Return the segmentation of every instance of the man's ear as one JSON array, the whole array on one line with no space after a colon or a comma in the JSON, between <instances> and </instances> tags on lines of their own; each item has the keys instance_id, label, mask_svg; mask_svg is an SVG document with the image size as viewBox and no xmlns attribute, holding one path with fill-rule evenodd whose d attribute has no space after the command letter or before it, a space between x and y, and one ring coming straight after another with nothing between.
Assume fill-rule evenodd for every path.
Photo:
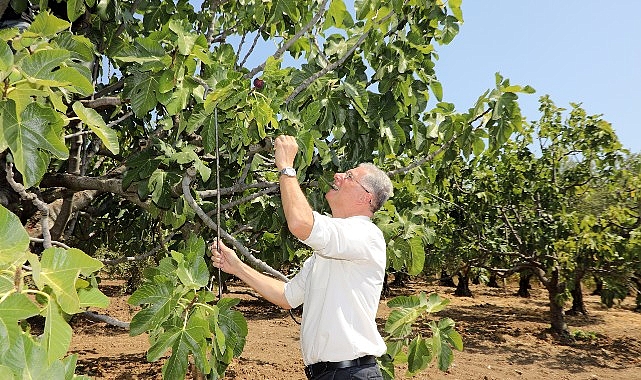
<instances>
[{"instance_id":1,"label":"man's ear","mask_svg":"<svg viewBox=\"0 0 641 380\"><path fill-rule=\"evenodd\" d=\"M364 193L359 196L358 200L360 204L371 204L372 196L370 193Z\"/></svg>"}]
</instances>

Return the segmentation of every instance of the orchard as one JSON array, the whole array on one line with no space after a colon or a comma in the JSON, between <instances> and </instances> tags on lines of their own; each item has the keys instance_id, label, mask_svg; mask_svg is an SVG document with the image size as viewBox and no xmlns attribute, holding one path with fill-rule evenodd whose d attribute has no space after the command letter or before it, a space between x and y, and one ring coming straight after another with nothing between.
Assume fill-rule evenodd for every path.
<instances>
[{"instance_id":1,"label":"orchard","mask_svg":"<svg viewBox=\"0 0 641 380\"><path fill-rule=\"evenodd\" d=\"M163 359L163 379L220 378L244 350L249 323L237 307L242 300L224 295L230 281L211 266L207 247L218 235L251 265L279 279L291 278L311 252L289 233L281 208L272 139L281 134L294 135L300 148L296 161L299 181L315 211L330 212L323 198L336 173L369 161L386 171L394 183L394 195L374 217L386 237L388 286L402 286L413 279L457 279L456 295L471 296L469 282L518 278L525 296L532 280L541 284L549 301L549 327L561 343L573 339L564 308L571 301L573 313L589 313L582 301L582 282L594 285L608 308L627 298L641 311L641 159L623 150L609 122L573 103L568 111L556 105L548 95L540 98L540 120L525 122L518 98L536 92L530 85L512 83L497 72L494 85L461 111L442 100L443 88L438 79L438 47L453 42L463 21L461 1L357 0L351 12L343 0L210 1L48 0L37 2L0 0L0 76L4 84L0 105L0 378L89 378L76 369L77 355L68 353L73 333L69 319L84 316L127 327L131 336L149 334L148 361ZM466 344L457 330L457 316L447 314L448 300L437 293L418 292L385 300L392 310L381 327L389 352L379 360L386 378L398 378L426 371L447 371ZM119 321L99 312L111 301L101 290L101 282L126 273L128 302L138 310L130 321ZM45 318L42 332L35 335L29 325L36 318Z\"/></svg>"}]
</instances>

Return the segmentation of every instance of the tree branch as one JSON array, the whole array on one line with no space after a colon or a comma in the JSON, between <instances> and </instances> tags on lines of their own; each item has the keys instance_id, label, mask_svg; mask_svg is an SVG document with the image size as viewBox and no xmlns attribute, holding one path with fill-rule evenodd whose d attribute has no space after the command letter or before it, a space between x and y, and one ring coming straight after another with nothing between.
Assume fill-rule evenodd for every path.
<instances>
[{"instance_id":1,"label":"tree branch","mask_svg":"<svg viewBox=\"0 0 641 380\"><path fill-rule=\"evenodd\" d=\"M193 198L189 186L192 180L196 175L196 170L191 167L183 177L182 184L182 188L185 199L190 206L207 226L214 231L219 230L223 238L235 248L255 267L283 281L288 281L288 278L251 254L248 249L223 229L219 229L217 225L197 204Z\"/></svg>"},{"instance_id":2,"label":"tree branch","mask_svg":"<svg viewBox=\"0 0 641 380\"><path fill-rule=\"evenodd\" d=\"M27 192L23 185L16 182L13 177L12 163L5 163L6 178L11 187L20 195L22 199L30 201L42 212L41 221L43 241L43 247L46 249L52 247L52 239L50 234L49 221L49 208L47 204L38 198L35 194Z\"/></svg>"},{"instance_id":3,"label":"tree branch","mask_svg":"<svg viewBox=\"0 0 641 380\"><path fill-rule=\"evenodd\" d=\"M65 187L71 190L96 190L102 192L107 192L119 195L131 202L145 209L149 209L149 202L145 201L141 201L135 191L126 191L122 189L122 180L114 178L105 178L81 176L59 173L48 173L42 178L41 185L48 187Z\"/></svg>"},{"instance_id":4,"label":"tree branch","mask_svg":"<svg viewBox=\"0 0 641 380\"><path fill-rule=\"evenodd\" d=\"M324 0L319 6L319 10L309 22L302 28L290 39L286 42L275 52L273 56L275 59L279 59L295 42L299 40L301 36L311 29L312 26L318 22L318 21L326 11L325 8L329 0ZM262 64L255 68L245 75L246 78L251 78L259 72L263 70L265 66L266 62L263 62ZM351 54L350 51L347 55ZM286 101L287 104L290 101Z\"/></svg>"}]
</instances>

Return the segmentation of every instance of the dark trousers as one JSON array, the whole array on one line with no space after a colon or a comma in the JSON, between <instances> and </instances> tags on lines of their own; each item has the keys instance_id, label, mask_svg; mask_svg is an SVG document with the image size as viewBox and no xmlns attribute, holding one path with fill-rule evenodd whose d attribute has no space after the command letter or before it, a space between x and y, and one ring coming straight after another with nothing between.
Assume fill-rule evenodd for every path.
<instances>
[{"instance_id":1,"label":"dark trousers","mask_svg":"<svg viewBox=\"0 0 641 380\"><path fill-rule=\"evenodd\" d=\"M332 369L314 376L310 380L382 380L383 377L380 369L376 363L370 363L346 368L336 369Z\"/></svg>"}]
</instances>

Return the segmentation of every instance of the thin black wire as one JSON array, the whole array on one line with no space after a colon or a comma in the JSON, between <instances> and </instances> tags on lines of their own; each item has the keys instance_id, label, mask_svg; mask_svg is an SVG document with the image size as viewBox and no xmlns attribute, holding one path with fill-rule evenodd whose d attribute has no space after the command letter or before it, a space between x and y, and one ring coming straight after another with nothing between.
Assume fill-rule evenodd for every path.
<instances>
[{"instance_id":1,"label":"thin black wire","mask_svg":"<svg viewBox=\"0 0 641 380\"><path fill-rule=\"evenodd\" d=\"M217 205L216 226L217 224L216 243L216 250L218 251L219 247L220 235L221 235L220 230L221 229L220 224L221 223L220 218L221 207L220 192L220 162L219 139L219 132L218 121L217 108L214 109L215 133L216 164L216 167ZM222 269L218 268L218 299L220 300L222 297L222 279L221 270Z\"/></svg>"}]
</instances>

